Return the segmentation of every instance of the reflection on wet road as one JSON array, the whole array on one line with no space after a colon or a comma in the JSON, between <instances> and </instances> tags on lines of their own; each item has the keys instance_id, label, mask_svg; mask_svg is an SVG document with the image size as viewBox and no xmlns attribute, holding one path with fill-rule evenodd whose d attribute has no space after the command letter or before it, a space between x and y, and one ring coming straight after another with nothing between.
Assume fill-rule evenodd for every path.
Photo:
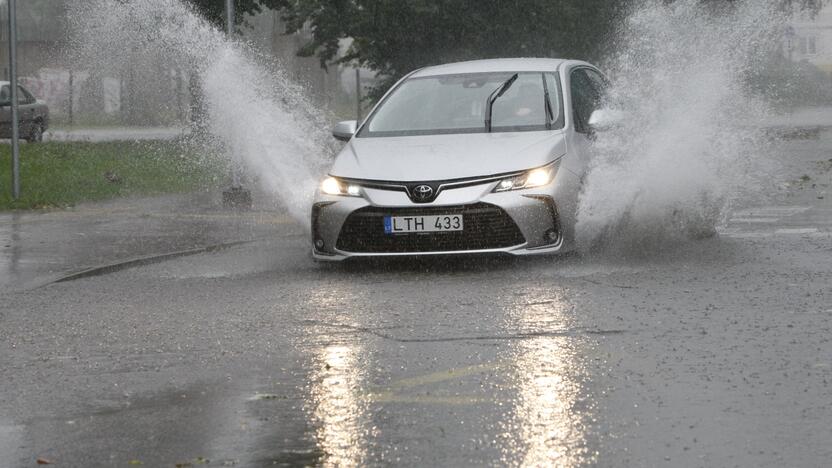
<instances>
[{"instance_id":1,"label":"reflection on wet road","mask_svg":"<svg viewBox=\"0 0 832 468\"><path fill-rule=\"evenodd\" d=\"M57 466L124 466L135 460L152 467L211 461L211 466L555 466L569 468L584 466L824 466L832 456L832 384L832 288L832 206L809 185L776 204L738 211L716 238L673 245L658 252L648 249L552 259L360 262L354 265L322 266L310 262L306 238L283 232L283 224L261 223L249 214L243 224L199 216L191 220L131 217L99 224L76 213L32 215L16 225L14 215L1 216L2 274L25 271L40 229L55 218L66 217L60 240L96 232L96 238L67 253L122 249L114 242L125 228L141 225L130 245L186 236L225 225L219 234L268 233L264 241L33 290L0 291L0 468L32 466L37 456L56 461ZM63 256L64 243L55 242L46 253ZM25 252L14 250L16 235Z\"/></svg>"},{"instance_id":2,"label":"reflection on wet road","mask_svg":"<svg viewBox=\"0 0 832 468\"><path fill-rule=\"evenodd\" d=\"M370 435L364 429L367 402L362 399L360 378L361 370L360 352L356 347L349 345L330 345L324 347L317 353L310 381L310 399L309 404L316 426L316 439L321 449L326 456L325 463L329 466L354 466L366 463L366 445Z\"/></svg>"},{"instance_id":3,"label":"reflection on wet road","mask_svg":"<svg viewBox=\"0 0 832 468\"><path fill-rule=\"evenodd\" d=\"M367 442L373 435L366 429L368 401L364 397L365 376L369 362L362 341L348 335L330 335L325 332L310 338L312 342L305 341L297 343L300 349L308 350L311 355L308 365L308 396L306 407L315 430L315 438L319 449L324 455L323 463L327 466L356 466L366 463ZM325 291L316 291L311 293L308 301L310 309L338 315L354 304L355 294L334 285Z\"/></svg>"},{"instance_id":4,"label":"reflection on wet road","mask_svg":"<svg viewBox=\"0 0 832 468\"><path fill-rule=\"evenodd\" d=\"M597 451L589 442L597 406L587 384L592 380L584 363L591 345L580 329L564 288L516 288L519 292L504 296L480 313L478 329L488 331L483 336L446 336L458 353L438 358L428 347L445 343L443 333L412 336L413 330L424 327L406 318L399 327L381 332L378 326L396 312L372 306L362 314L344 315L342 311L361 307L372 292L343 287L342 281L335 281L324 291L311 292L305 297L320 321L306 321L308 333L293 347L304 352L308 370L305 406L317 445L308 449L322 453L319 463L326 466L360 466L384 461L407 460L408 451L429 465L430 454L422 453L438 433L441 438L452 437L463 450L457 459L463 464L478 464L490 460L508 466L545 466L576 467L594 463ZM415 413L423 434L409 440L398 437L401 427L388 427L385 422L395 414L404 419ZM408 356L409 366L398 369L377 365L377 358L398 363L401 356ZM433 356L426 367L419 365L419 355ZM482 459L464 451L474 446L481 452Z\"/></svg>"},{"instance_id":5,"label":"reflection on wet road","mask_svg":"<svg viewBox=\"0 0 832 468\"><path fill-rule=\"evenodd\" d=\"M544 336L513 342L513 383L516 389L514 416L508 429L517 439L517 448L521 454L519 460L513 459L519 454L513 450L506 454L505 461L511 465L519 461L519 466L547 466L570 467L584 466L594 461L594 454L587 444L588 426L594 418L594 403L587 399L583 381L589 378L582 362L586 353L586 340L578 336ZM524 332L554 331L567 331L574 327L574 311L561 290L537 289L525 298L531 301L518 304L511 317Z\"/></svg>"}]
</instances>

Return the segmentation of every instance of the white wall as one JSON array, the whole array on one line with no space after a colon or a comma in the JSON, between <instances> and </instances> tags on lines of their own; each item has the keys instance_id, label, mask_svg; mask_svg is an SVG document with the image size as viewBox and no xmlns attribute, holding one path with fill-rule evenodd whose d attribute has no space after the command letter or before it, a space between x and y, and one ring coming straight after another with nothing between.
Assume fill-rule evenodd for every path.
<instances>
[{"instance_id":1,"label":"white wall","mask_svg":"<svg viewBox=\"0 0 832 468\"><path fill-rule=\"evenodd\" d=\"M814 20L797 22L794 25L796 35L793 46L792 57L795 61L806 60L824 70L832 74L832 5L826 5ZM816 45L815 53L811 53L808 49L808 43L813 37Z\"/></svg>"}]
</instances>

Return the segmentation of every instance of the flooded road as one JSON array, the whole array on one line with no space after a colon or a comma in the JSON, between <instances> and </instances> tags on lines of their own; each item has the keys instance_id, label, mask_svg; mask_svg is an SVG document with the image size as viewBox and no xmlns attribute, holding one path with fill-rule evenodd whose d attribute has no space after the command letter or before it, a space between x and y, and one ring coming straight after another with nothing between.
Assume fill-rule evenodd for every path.
<instances>
[{"instance_id":1,"label":"flooded road","mask_svg":"<svg viewBox=\"0 0 832 468\"><path fill-rule=\"evenodd\" d=\"M832 457L832 386L832 202L828 196L830 137L786 143L782 191L762 203L737 210L715 239L563 258L392 261L320 266L310 261L304 236L275 237L213 253L181 258L93 278L3 293L0 314L0 467L34 466L39 456L61 466L188 466L211 462L210 466L402 465L409 466L819 466Z\"/></svg>"}]
</instances>

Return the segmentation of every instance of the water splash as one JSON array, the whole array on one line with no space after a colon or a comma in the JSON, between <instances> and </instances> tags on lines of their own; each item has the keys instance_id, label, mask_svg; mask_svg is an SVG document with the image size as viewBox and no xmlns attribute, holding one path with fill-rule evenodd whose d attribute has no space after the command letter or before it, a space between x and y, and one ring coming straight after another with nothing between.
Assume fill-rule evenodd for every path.
<instances>
[{"instance_id":1,"label":"water splash","mask_svg":"<svg viewBox=\"0 0 832 468\"><path fill-rule=\"evenodd\" d=\"M309 207L315 186L333 149L327 115L309 100L301 87L291 81L278 63L257 53L242 42L231 41L181 0L87 0L69 3L68 18L73 40L71 51L77 61L102 73L107 72L119 73L130 62L132 66L161 67L168 64L186 68L195 79L205 110L202 125L209 132L198 136L199 142L231 156L301 223L308 224Z\"/></svg>"},{"instance_id":2,"label":"water splash","mask_svg":"<svg viewBox=\"0 0 832 468\"><path fill-rule=\"evenodd\" d=\"M710 235L738 201L762 196L770 185L767 181L776 166L768 155L761 123L771 113L763 98L750 96L744 83L748 72L776 49L787 17L768 2L744 1L717 8L706 6L698 0L680 0L668 4L657 0L646 0L637 5L627 19L606 67L613 80L610 101L625 109L629 119L619 128L599 133L594 157L579 204L578 236L584 249L611 245L628 248Z\"/></svg>"}]
</instances>

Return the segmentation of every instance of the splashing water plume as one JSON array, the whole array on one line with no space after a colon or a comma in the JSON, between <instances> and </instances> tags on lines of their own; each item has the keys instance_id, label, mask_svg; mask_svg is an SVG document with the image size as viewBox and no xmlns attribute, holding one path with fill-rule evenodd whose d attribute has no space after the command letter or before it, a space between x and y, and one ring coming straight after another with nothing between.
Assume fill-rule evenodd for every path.
<instances>
[{"instance_id":1,"label":"splashing water plume","mask_svg":"<svg viewBox=\"0 0 832 468\"><path fill-rule=\"evenodd\" d=\"M601 245L648 244L710 234L734 204L746 198L763 195L776 165L767 155L760 123L770 112L763 100L747 94L744 77L775 48L787 15L764 1L738 1L721 7L705 6L699 0L644 0L633 7L605 67L614 79L610 101L626 110L628 117L619 128L597 134L596 153L580 199L577 232L584 249ZM328 119L285 74L280 67L238 42L232 42L180 0L94 0L71 3L70 17L78 58L95 68L119 71L128 61L184 64L198 79L207 112L206 127L211 134L205 138L239 160L286 206L294 217L305 224L312 192L333 148Z\"/></svg>"},{"instance_id":2,"label":"splashing water plume","mask_svg":"<svg viewBox=\"0 0 832 468\"><path fill-rule=\"evenodd\" d=\"M277 64L251 50L244 44L230 40L180 0L144 0L138 1L93 0L71 3L69 18L74 40L72 51L80 61L100 71L120 71L129 62L150 66L167 63L186 68L197 79L207 116L201 124L208 130L200 143L214 146L238 162L288 209L289 213L299 221L307 225L311 197L328 155L332 153L331 138L326 132L329 122L324 113L308 99L302 89L291 81Z\"/></svg>"},{"instance_id":3,"label":"splashing water plume","mask_svg":"<svg viewBox=\"0 0 832 468\"><path fill-rule=\"evenodd\" d=\"M787 17L767 2L747 1L719 7L707 6L697 0L680 0L667 4L657 0L646 0L634 8L622 28L619 39L606 67L613 80L609 102L624 109L628 119L617 129L599 132L595 145L596 153L579 204L578 236L584 249L613 246L626 249L710 235L738 201L762 196L771 179L767 177L776 166L767 154L760 123L770 112L763 99L748 95L744 81L749 71L777 48L777 39Z\"/></svg>"}]
</instances>

